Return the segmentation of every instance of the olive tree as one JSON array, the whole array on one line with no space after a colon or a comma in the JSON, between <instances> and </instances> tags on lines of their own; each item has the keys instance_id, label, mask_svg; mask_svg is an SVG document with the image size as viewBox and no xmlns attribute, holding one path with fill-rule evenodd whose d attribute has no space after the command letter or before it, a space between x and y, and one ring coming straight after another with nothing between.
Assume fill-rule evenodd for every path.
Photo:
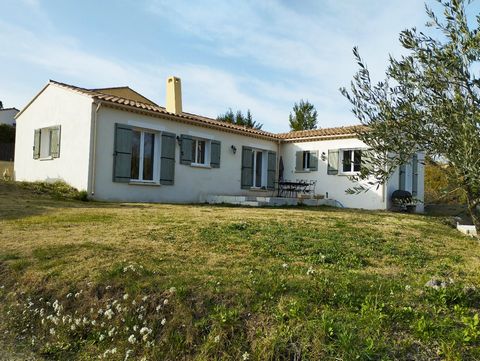
<instances>
[{"instance_id":1,"label":"olive tree","mask_svg":"<svg viewBox=\"0 0 480 361\"><path fill-rule=\"evenodd\" d=\"M390 56L385 79L377 83L372 82L369 72L356 47L353 52L359 68L353 79L350 90L340 89L353 106L353 113L365 127L358 135L374 152L375 156L368 160L372 165L363 169L359 177L363 179L374 179L369 186L384 183L398 166L407 162L416 151L424 151L431 156L440 157L446 161L453 172L458 186L465 194L469 212L476 227L480 231L480 217L478 209L480 202L480 15L470 23L467 14L470 0L437 0L444 10L442 16L438 16L432 9L426 6L428 34L415 28L404 30L398 37L407 54L397 58Z\"/></svg>"}]
</instances>

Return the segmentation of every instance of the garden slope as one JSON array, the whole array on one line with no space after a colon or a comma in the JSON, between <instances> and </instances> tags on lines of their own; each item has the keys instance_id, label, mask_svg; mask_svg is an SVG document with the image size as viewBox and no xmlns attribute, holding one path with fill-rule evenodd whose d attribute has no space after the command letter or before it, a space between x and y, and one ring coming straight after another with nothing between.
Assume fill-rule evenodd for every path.
<instances>
[{"instance_id":1,"label":"garden slope","mask_svg":"<svg viewBox=\"0 0 480 361\"><path fill-rule=\"evenodd\" d=\"M55 200L46 195L38 195L10 183L0 183L0 332L6 331L10 341L27 343L33 352L48 359L88 359L99 356L109 360L139 359L152 360L199 359L265 360L372 359L480 359L480 327L478 323L480 304L480 247L478 241L464 237L437 219L422 216L352 210L296 208L261 209L194 205L122 204ZM439 283L439 287L425 287L428 281Z\"/></svg>"}]
</instances>

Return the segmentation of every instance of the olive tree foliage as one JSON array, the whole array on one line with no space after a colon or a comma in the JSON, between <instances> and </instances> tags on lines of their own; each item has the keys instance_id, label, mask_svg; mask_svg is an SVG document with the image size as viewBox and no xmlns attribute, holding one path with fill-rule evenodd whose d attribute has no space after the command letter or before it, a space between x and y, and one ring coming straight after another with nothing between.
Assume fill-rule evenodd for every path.
<instances>
[{"instance_id":1,"label":"olive tree foliage","mask_svg":"<svg viewBox=\"0 0 480 361\"><path fill-rule=\"evenodd\" d=\"M353 113L365 127L358 137L371 148L375 156L367 160L372 165L362 169L359 179L373 179L367 187L385 183L399 165L407 163L415 152L424 151L428 155L444 158L455 175L459 188L465 193L468 209L475 225L480 231L480 217L477 207L480 203L480 14L470 25L466 12L471 1L465 0L437 0L444 10L441 18L426 5L428 35L414 28L400 32L400 42L407 54L397 59L390 56L385 80L377 83L372 82L369 72L356 47L353 52L359 68L352 81L350 92L344 88L340 90L353 106Z\"/></svg>"}]
</instances>

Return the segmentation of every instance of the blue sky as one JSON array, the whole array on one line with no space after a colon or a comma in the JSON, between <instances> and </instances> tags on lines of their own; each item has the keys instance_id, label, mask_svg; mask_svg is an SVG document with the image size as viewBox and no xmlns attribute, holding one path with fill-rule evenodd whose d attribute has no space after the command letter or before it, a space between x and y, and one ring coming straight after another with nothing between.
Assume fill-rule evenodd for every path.
<instances>
[{"instance_id":1,"label":"blue sky","mask_svg":"<svg viewBox=\"0 0 480 361\"><path fill-rule=\"evenodd\" d=\"M288 131L288 116L294 103L305 98L315 105L319 113L318 122L320 128L358 123L350 111L349 103L340 94L337 88L348 85L356 69L351 50L357 44L375 78L379 79L384 71L389 53L399 55L398 33L405 28L415 26L422 28L426 20L423 0L391 0L231 1L102 0L65 1L61 0L0 0L0 63L1 67L0 98L6 107L22 107L51 79L89 88L128 85L161 105L165 104L165 79L171 74L182 78L184 111L214 117L230 108L252 111L254 119L264 124L265 131ZM480 10L477 1L470 10Z\"/></svg>"}]
</instances>

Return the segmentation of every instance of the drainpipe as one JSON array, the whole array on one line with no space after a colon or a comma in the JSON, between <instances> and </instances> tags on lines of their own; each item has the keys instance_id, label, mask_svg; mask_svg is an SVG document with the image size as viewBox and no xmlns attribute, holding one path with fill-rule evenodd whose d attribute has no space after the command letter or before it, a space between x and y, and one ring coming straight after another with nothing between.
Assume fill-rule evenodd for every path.
<instances>
[{"instance_id":1,"label":"drainpipe","mask_svg":"<svg viewBox=\"0 0 480 361\"><path fill-rule=\"evenodd\" d=\"M279 180L279 162L281 155L280 151L281 149L281 141L279 138L277 141L277 151L278 157L276 171L276 178L278 182Z\"/></svg>"},{"instance_id":2,"label":"drainpipe","mask_svg":"<svg viewBox=\"0 0 480 361\"><path fill-rule=\"evenodd\" d=\"M93 104L97 104L94 114L93 119L93 141L92 160L91 181L91 196L95 196L95 181L96 159L97 137L97 124L98 112L100 108L102 103L98 102Z\"/></svg>"}]
</instances>

